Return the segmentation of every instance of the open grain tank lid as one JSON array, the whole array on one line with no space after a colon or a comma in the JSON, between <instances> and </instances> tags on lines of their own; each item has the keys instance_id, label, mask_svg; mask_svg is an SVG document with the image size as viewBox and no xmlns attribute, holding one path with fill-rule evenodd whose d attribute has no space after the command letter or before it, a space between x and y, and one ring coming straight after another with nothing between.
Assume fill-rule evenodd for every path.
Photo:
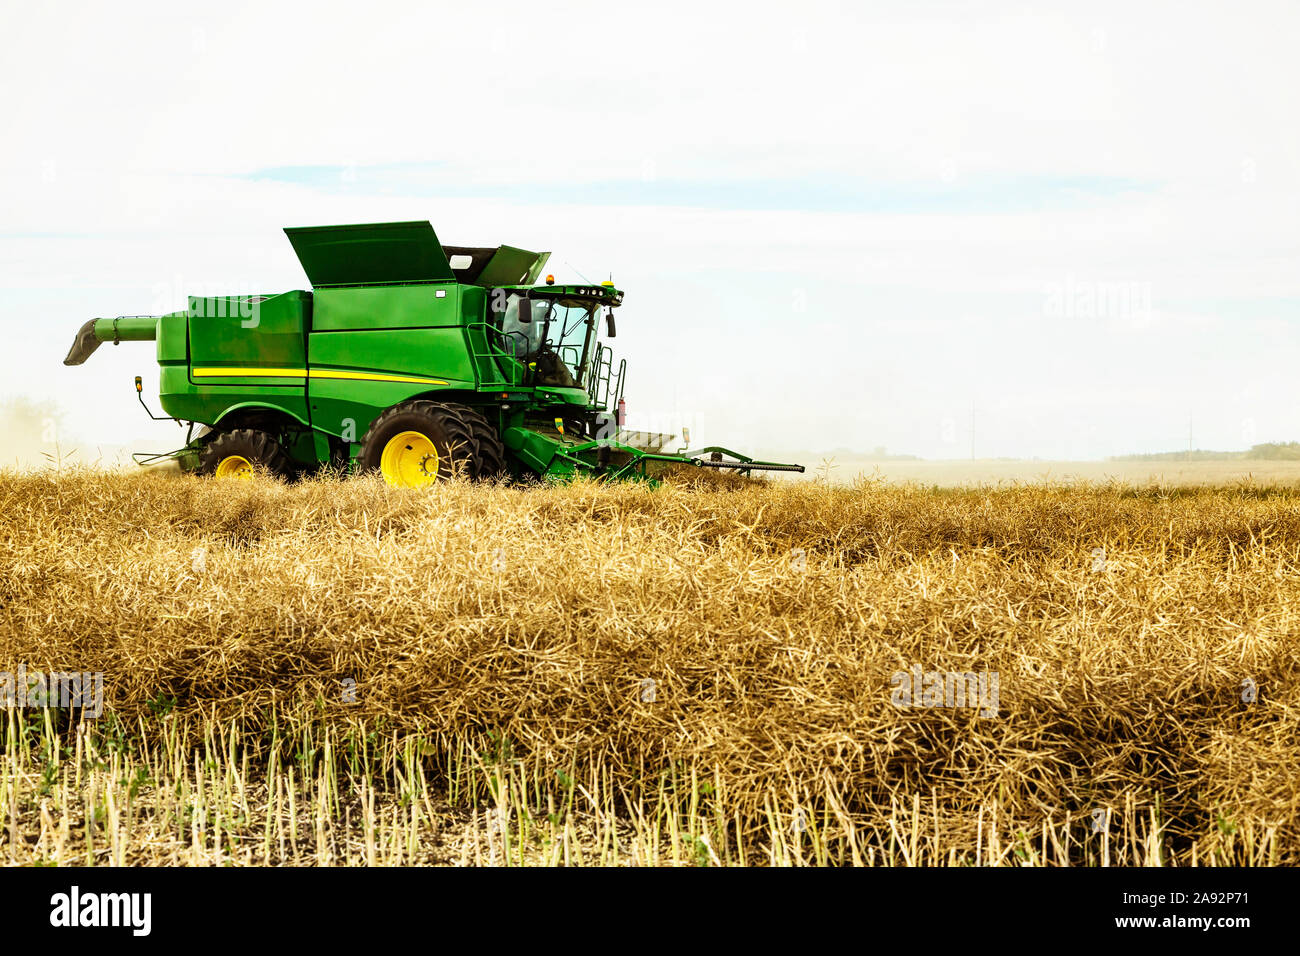
<instances>
[{"instance_id":1,"label":"open grain tank lid","mask_svg":"<svg viewBox=\"0 0 1300 956\"><path fill-rule=\"evenodd\" d=\"M497 286L528 285L534 282L549 258L550 252L536 253L506 245L493 248L445 246L444 250L448 257L451 267L459 282L491 287Z\"/></svg>"},{"instance_id":2,"label":"open grain tank lid","mask_svg":"<svg viewBox=\"0 0 1300 956\"><path fill-rule=\"evenodd\" d=\"M407 222L284 228L313 288L390 283L452 282L455 276L442 246L428 220Z\"/></svg>"}]
</instances>

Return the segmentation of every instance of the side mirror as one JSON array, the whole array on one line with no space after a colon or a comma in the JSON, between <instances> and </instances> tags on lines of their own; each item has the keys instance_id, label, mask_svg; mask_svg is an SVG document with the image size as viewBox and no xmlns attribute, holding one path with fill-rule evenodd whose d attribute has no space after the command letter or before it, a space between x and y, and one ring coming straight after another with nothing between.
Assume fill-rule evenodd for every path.
<instances>
[{"instance_id":1,"label":"side mirror","mask_svg":"<svg viewBox=\"0 0 1300 956\"><path fill-rule=\"evenodd\" d=\"M524 324L530 324L532 321L532 309L531 302L526 295L521 295L517 302L517 312L518 322Z\"/></svg>"},{"instance_id":2,"label":"side mirror","mask_svg":"<svg viewBox=\"0 0 1300 956\"><path fill-rule=\"evenodd\" d=\"M606 314L607 336L610 338L616 337L616 327L614 315L611 308Z\"/></svg>"}]
</instances>

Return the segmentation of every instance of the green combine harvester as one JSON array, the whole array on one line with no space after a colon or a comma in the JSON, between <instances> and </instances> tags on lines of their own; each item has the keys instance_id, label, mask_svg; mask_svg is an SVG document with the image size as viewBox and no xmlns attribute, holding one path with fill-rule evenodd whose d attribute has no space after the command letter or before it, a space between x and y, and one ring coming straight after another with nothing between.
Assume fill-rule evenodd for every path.
<instances>
[{"instance_id":1,"label":"green combine harvester","mask_svg":"<svg viewBox=\"0 0 1300 956\"><path fill-rule=\"evenodd\" d=\"M81 365L102 342L156 341L163 417L190 425L185 446L164 455L135 456L142 465L174 458L183 470L225 478L251 478L257 467L284 477L326 466L352 471L377 470L394 486L419 486L458 474L473 478L564 478L584 474L614 479L651 477L662 464L678 463L707 468L804 472L803 466L753 460L721 447L664 452L673 437L625 430L624 365L598 337L602 312L607 338L615 337L614 311L624 296L612 283L574 285L536 284L549 255L503 245L496 248L442 246L428 221L296 228L285 230L313 289L262 296L190 298L186 310L162 315L93 319L82 326L64 364Z\"/></svg>"}]
</instances>

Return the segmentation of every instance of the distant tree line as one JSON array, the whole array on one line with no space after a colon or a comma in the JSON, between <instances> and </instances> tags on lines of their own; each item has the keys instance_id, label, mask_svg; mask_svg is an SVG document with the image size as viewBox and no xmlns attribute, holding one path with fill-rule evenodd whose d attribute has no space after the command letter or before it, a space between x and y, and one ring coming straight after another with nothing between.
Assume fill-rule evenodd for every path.
<instances>
[{"instance_id":1,"label":"distant tree line","mask_svg":"<svg viewBox=\"0 0 1300 956\"><path fill-rule=\"evenodd\" d=\"M1197 449L1196 450L1111 456L1108 460L1113 461L1197 461L1220 460L1300 460L1300 442L1278 442L1254 444L1249 450L1241 452L1218 451Z\"/></svg>"}]
</instances>

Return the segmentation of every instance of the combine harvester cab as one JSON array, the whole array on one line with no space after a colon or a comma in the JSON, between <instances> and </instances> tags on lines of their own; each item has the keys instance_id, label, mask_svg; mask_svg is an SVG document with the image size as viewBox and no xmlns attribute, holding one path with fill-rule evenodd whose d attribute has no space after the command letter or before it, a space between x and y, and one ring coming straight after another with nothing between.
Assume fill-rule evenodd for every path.
<instances>
[{"instance_id":1,"label":"combine harvester cab","mask_svg":"<svg viewBox=\"0 0 1300 956\"><path fill-rule=\"evenodd\" d=\"M615 336L614 312L624 295L611 284L555 285L551 276L537 283L549 255L520 249L442 246L428 221L285 229L313 289L265 296L190 298L186 310L163 315L90 320L81 328L64 364L82 364L102 341L156 341L163 416L191 424L185 447L161 456L136 456L143 465L173 457L186 472L248 478L257 467L282 476L330 465L340 469L377 470L393 485L418 486L459 474L474 478L563 478L584 474L615 479L652 478L658 465L675 463L704 468L803 472L803 466L757 461L719 447L669 453L662 450L675 436L630 432L623 427L625 365L599 336Z\"/></svg>"}]
</instances>

